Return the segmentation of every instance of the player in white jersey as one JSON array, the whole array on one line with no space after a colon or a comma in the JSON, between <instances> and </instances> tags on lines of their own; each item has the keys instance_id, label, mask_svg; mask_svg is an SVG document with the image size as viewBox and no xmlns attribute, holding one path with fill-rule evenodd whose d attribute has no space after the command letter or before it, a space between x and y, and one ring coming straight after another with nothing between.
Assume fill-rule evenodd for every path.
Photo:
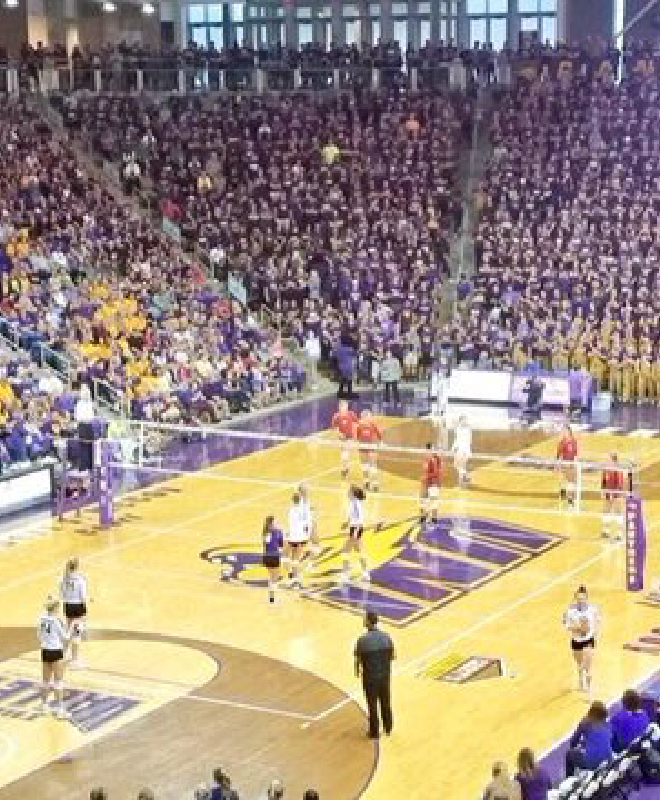
<instances>
[{"instance_id":1,"label":"player in white jersey","mask_svg":"<svg viewBox=\"0 0 660 800\"><path fill-rule=\"evenodd\" d=\"M458 474L459 485L463 486L469 481L468 472L468 463L472 453L472 431L465 416L461 416L455 429L454 436L454 441L452 449L454 456L454 464Z\"/></svg>"},{"instance_id":2,"label":"player in white jersey","mask_svg":"<svg viewBox=\"0 0 660 800\"><path fill-rule=\"evenodd\" d=\"M71 558L66 564L62 579L60 583L60 597L63 603L68 633L70 641L70 665L73 669L83 666L79 658L80 643L85 634L88 596L88 584L85 575L80 572L78 558Z\"/></svg>"},{"instance_id":3,"label":"player in white jersey","mask_svg":"<svg viewBox=\"0 0 660 800\"><path fill-rule=\"evenodd\" d=\"M577 669L579 690L589 692L592 684L592 678L593 658L600 619L599 612L596 606L590 604L586 587L581 584L575 593L573 601L563 616L563 624L570 634L570 646Z\"/></svg>"},{"instance_id":4,"label":"player in white jersey","mask_svg":"<svg viewBox=\"0 0 660 800\"><path fill-rule=\"evenodd\" d=\"M301 587L301 580L300 575L302 561L306 554L309 544L310 534L308 510L296 491L292 498L292 504L289 510L289 521L286 539L286 547L289 564L289 585Z\"/></svg>"},{"instance_id":5,"label":"player in white jersey","mask_svg":"<svg viewBox=\"0 0 660 800\"><path fill-rule=\"evenodd\" d=\"M69 638L65 625L58 615L60 604L58 600L49 598L44 611L38 621L37 634L41 651L42 670L41 707L42 713L47 713L50 709L48 701L51 690L54 694L56 705L56 716L61 719L67 719L69 715L63 704L64 691L63 686L65 662L64 653L69 642Z\"/></svg>"},{"instance_id":6,"label":"player in white jersey","mask_svg":"<svg viewBox=\"0 0 660 800\"><path fill-rule=\"evenodd\" d=\"M351 553L357 553L362 571L362 578L368 581L370 577L363 549L362 538L364 530L364 509L365 493L361 487L353 485L349 488L347 503L347 522L345 526L348 532L344 548L343 580L348 581L350 577L350 569Z\"/></svg>"},{"instance_id":7,"label":"player in white jersey","mask_svg":"<svg viewBox=\"0 0 660 800\"><path fill-rule=\"evenodd\" d=\"M301 483L298 487L297 492L299 496L303 514L306 520L311 544L310 551L313 555L317 555L320 551L320 544L318 534L318 528L316 522L315 510L311 503L308 488L305 483Z\"/></svg>"}]
</instances>

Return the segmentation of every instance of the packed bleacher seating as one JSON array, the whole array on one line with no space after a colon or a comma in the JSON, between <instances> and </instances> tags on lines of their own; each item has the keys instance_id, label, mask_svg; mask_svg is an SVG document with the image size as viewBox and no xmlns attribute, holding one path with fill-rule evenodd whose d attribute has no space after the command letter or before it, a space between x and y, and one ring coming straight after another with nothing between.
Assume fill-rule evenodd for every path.
<instances>
[{"instance_id":1,"label":"packed bleacher seating","mask_svg":"<svg viewBox=\"0 0 660 800\"><path fill-rule=\"evenodd\" d=\"M660 398L660 340L658 291L660 247L657 234L660 209L660 133L657 76L636 70L617 86L610 68L577 75L570 69L530 81L522 78L496 108L492 125L493 157L476 201L481 213L475 244L476 275L465 282L462 328L456 333L460 360L471 362L485 355L484 362L521 367L532 360L555 369L586 366L599 384L624 402L632 399L657 402Z\"/></svg>"},{"instance_id":2,"label":"packed bleacher seating","mask_svg":"<svg viewBox=\"0 0 660 800\"><path fill-rule=\"evenodd\" d=\"M434 294L447 277L450 236L461 209L452 189L462 139L470 130L471 103L463 97L436 92L411 95L392 90L347 92L335 97L311 98L303 94L275 98L241 97L153 99L127 96L78 98L65 102L64 116L71 131L86 131L102 154L117 161L133 153L152 180L164 213L176 220L183 234L207 251L217 272L230 269L245 282L252 302L275 311L286 333L303 341L305 329L316 329L326 359L343 335L350 335L361 351L392 345L402 351L414 346L425 355L431 352Z\"/></svg>"},{"instance_id":3,"label":"packed bleacher seating","mask_svg":"<svg viewBox=\"0 0 660 800\"><path fill-rule=\"evenodd\" d=\"M483 800L502 798L509 800L591 800L595 798L626 800L630 797L654 796L654 788L660 781L660 730L657 700L649 695L642 697L635 691L629 690L624 693L622 701L609 710L599 701L593 702L571 737L538 763L530 748L522 748L518 755L516 772L512 776L505 762L498 761L493 765L492 778L483 792ZM645 787L652 793L647 795ZM563 770L559 765L563 761Z\"/></svg>"},{"instance_id":4,"label":"packed bleacher seating","mask_svg":"<svg viewBox=\"0 0 660 800\"><path fill-rule=\"evenodd\" d=\"M193 800L239 800L239 794L232 786L231 777L221 768L217 768L213 771L211 783L201 783L193 790L190 796ZM263 796L268 800L283 800L290 795L285 793L285 787L282 781L274 778L269 784ZM113 800L104 788L99 787L90 791L89 800ZM145 788L138 793L137 800L159 800L151 789ZM311 788L304 791L302 800L320 800L319 792Z\"/></svg>"},{"instance_id":5,"label":"packed bleacher seating","mask_svg":"<svg viewBox=\"0 0 660 800\"><path fill-rule=\"evenodd\" d=\"M121 203L106 189L83 173L70 146L54 137L52 129L22 101L3 101L0 113L0 260L3 270L1 307L3 335L11 331L19 345L43 361L42 343L48 345L46 361L66 372L72 384L86 383L104 392L115 411L126 411L116 398L125 398L134 416L174 422L218 422L239 411L245 411L302 388L303 376L248 313L237 309L206 281L203 270L186 258L150 222ZM16 411L11 398L3 398L3 414Z\"/></svg>"}]
</instances>

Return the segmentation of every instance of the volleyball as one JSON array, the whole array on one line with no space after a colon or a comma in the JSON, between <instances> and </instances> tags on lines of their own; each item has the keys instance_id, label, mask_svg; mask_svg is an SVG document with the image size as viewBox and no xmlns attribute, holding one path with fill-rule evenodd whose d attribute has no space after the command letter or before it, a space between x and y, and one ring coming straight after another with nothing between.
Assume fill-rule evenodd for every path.
<instances>
[{"instance_id":1,"label":"volleyball","mask_svg":"<svg viewBox=\"0 0 660 800\"><path fill-rule=\"evenodd\" d=\"M581 616L578 623L578 628L580 635L584 636L588 633L589 629L589 619L585 616Z\"/></svg>"}]
</instances>

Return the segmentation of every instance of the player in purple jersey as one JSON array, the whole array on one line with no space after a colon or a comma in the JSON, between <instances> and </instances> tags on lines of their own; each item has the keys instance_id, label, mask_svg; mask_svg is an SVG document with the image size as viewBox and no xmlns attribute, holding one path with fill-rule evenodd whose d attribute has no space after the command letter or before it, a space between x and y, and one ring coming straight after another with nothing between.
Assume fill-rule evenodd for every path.
<instances>
[{"instance_id":1,"label":"player in purple jersey","mask_svg":"<svg viewBox=\"0 0 660 800\"><path fill-rule=\"evenodd\" d=\"M269 576L268 581L269 601L274 604L275 598L275 588L280 579L281 553L284 543L284 539L283 532L277 527L273 515L266 517L263 528L262 537L263 550L262 563L267 570Z\"/></svg>"}]
</instances>

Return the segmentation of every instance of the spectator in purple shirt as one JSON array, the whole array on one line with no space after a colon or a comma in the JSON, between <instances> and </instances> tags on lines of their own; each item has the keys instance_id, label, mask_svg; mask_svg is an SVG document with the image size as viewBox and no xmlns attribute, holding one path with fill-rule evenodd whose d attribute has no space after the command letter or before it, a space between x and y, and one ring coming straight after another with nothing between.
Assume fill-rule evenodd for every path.
<instances>
[{"instance_id":1,"label":"spectator in purple shirt","mask_svg":"<svg viewBox=\"0 0 660 800\"><path fill-rule=\"evenodd\" d=\"M627 690L623 696L621 706L611 717L612 737L612 746L617 753L624 750L649 727L650 721L646 711L640 707L640 698L637 692L633 690Z\"/></svg>"},{"instance_id":2,"label":"spectator in purple shirt","mask_svg":"<svg viewBox=\"0 0 660 800\"><path fill-rule=\"evenodd\" d=\"M522 800L547 800L548 792L552 788L552 783L547 771L536 763L533 751L528 748L522 748L519 753L517 760L518 772L515 779L520 783Z\"/></svg>"},{"instance_id":3,"label":"spectator in purple shirt","mask_svg":"<svg viewBox=\"0 0 660 800\"><path fill-rule=\"evenodd\" d=\"M612 729L607 717L607 709L602 702L597 701L592 703L586 716L580 723L570 739L570 748L566 754L566 776L571 776L579 770L594 770L612 758Z\"/></svg>"}]
</instances>

